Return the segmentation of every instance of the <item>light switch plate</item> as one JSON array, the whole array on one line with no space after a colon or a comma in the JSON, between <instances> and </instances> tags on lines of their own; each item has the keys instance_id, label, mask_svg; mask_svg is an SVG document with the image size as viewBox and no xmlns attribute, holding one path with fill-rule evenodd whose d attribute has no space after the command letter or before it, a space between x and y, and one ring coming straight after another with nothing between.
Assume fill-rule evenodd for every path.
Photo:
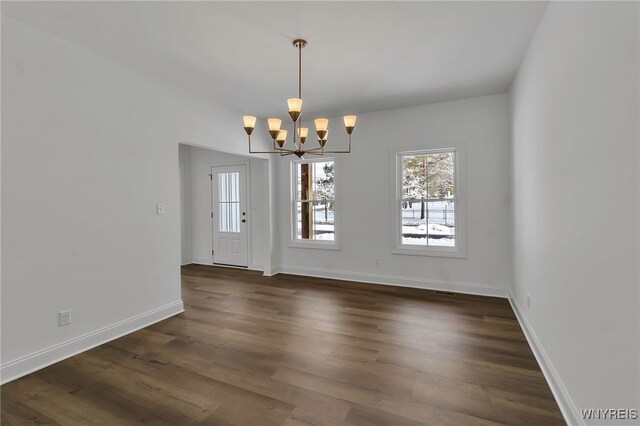
<instances>
[{"instance_id":1,"label":"light switch plate","mask_svg":"<svg viewBox=\"0 0 640 426\"><path fill-rule=\"evenodd\" d=\"M157 215L164 215L165 213L165 204L163 203L158 203L156 206Z\"/></svg>"}]
</instances>

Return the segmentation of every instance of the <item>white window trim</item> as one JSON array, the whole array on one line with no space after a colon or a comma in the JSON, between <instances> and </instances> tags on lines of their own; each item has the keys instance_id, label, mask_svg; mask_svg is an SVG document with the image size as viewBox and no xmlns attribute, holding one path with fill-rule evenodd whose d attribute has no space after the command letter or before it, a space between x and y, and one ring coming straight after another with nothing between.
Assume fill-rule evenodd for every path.
<instances>
[{"instance_id":1,"label":"white window trim","mask_svg":"<svg viewBox=\"0 0 640 426\"><path fill-rule=\"evenodd\" d=\"M431 143L427 145L391 148L390 154L391 210L391 250L392 254L460 258L467 258L467 243L466 214L467 210L466 199L466 142L456 143ZM455 192L456 196L455 211L456 224L455 241L455 247L419 246L402 244L402 234L400 205L402 198L402 180L401 176L402 170L400 159L402 155L417 153L435 153L455 151Z\"/></svg>"},{"instance_id":2,"label":"white window trim","mask_svg":"<svg viewBox=\"0 0 640 426\"><path fill-rule=\"evenodd\" d=\"M342 204L340 198L340 166L338 157L321 157L310 159L296 159L291 161L290 172L290 221L290 240L287 247L294 248L335 250L341 250L340 243L340 237L341 233L340 224L340 216L339 212ZM297 214L295 194L297 190L296 185L296 171L298 164L307 163L326 162L328 161L334 161L334 167L334 241L318 240L304 240L296 239L296 228Z\"/></svg>"}]
</instances>

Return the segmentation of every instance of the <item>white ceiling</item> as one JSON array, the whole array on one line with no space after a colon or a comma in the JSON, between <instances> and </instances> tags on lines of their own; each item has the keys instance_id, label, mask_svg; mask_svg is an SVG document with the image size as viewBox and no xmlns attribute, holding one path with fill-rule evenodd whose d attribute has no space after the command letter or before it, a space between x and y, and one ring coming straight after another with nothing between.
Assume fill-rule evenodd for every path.
<instances>
[{"instance_id":1,"label":"white ceiling","mask_svg":"<svg viewBox=\"0 0 640 426\"><path fill-rule=\"evenodd\" d=\"M545 2L177 2L2 2L2 13L102 54L171 81L194 96L205 96L239 111L264 117L286 115L286 98L296 96L297 56L290 40L305 37L310 43L303 51L303 87L304 111L311 115L321 114L330 116L379 110L499 93L507 91L546 6Z\"/></svg>"}]
</instances>

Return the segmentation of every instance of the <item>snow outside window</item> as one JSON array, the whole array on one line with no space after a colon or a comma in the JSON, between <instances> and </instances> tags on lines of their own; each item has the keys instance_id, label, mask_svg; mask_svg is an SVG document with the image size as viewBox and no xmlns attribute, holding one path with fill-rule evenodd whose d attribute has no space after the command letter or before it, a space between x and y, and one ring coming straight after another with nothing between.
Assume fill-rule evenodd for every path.
<instances>
[{"instance_id":1,"label":"snow outside window","mask_svg":"<svg viewBox=\"0 0 640 426\"><path fill-rule=\"evenodd\" d=\"M461 174L459 169L461 148L439 148L433 149L398 151L394 152L392 167L395 171L394 228L397 239L393 252L399 254L415 254L458 257L465 257L464 241L461 237L460 217L461 203L458 180Z\"/></svg>"},{"instance_id":2,"label":"snow outside window","mask_svg":"<svg viewBox=\"0 0 640 426\"><path fill-rule=\"evenodd\" d=\"M336 164L334 158L324 158L315 160L297 160L292 162L292 243L315 246L326 246L320 248L336 248L337 239L335 182Z\"/></svg>"}]
</instances>

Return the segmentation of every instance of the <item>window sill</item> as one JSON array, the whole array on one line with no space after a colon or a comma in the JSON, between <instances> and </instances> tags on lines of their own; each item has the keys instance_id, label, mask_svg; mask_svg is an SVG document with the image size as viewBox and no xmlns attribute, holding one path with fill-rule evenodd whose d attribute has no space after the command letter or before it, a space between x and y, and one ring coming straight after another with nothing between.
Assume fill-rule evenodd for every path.
<instances>
[{"instance_id":1,"label":"window sill","mask_svg":"<svg viewBox=\"0 0 640 426\"><path fill-rule=\"evenodd\" d=\"M429 248L405 246L400 246L402 247L397 247L392 250L392 254L403 255L423 256L438 257L460 258L465 259L467 258L466 252L458 248L452 249L443 247L435 248Z\"/></svg>"},{"instance_id":2,"label":"window sill","mask_svg":"<svg viewBox=\"0 0 640 426\"><path fill-rule=\"evenodd\" d=\"M340 245L335 242L324 242L315 240L317 241L290 241L287 246L290 248L316 249L327 250L341 250Z\"/></svg>"}]
</instances>

